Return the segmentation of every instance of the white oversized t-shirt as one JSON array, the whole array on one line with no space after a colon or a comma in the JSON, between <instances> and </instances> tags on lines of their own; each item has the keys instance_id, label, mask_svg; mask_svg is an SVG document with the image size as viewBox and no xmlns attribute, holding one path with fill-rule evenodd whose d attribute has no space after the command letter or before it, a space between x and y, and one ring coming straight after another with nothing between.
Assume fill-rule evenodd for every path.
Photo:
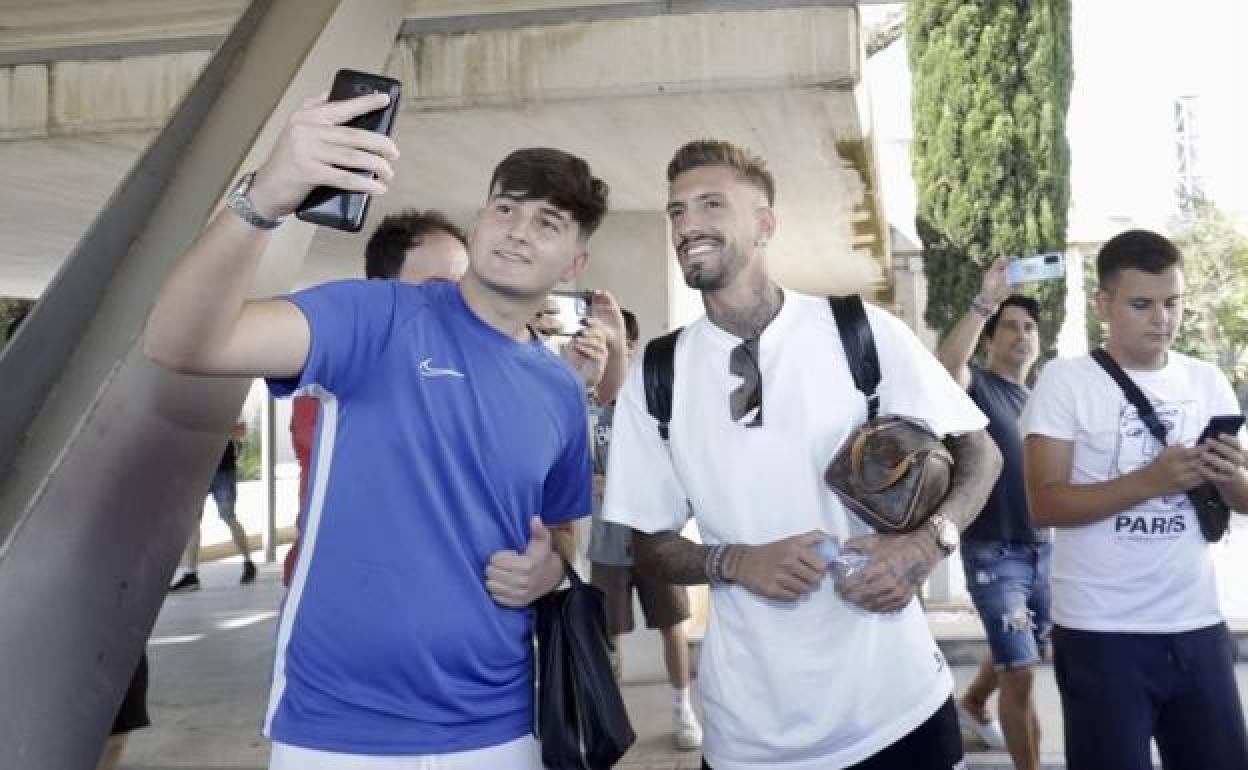
<instances>
[{"instance_id":1,"label":"white oversized t-shirt","mask_svg":"<svg viewBox=\"0 0 1248 770\"><path fill-rule=\"evenodd\" d=\"M1173 633L1202 628L1221 622L1213 563L1197 519L1185 494L1179 493L1146 501L1089 525L1055 529L1051 567L1052 606L1055 623L1068 628L1106 632ZM1087 484L1109 481L1150 464L1162 450L1114 380L1089 356L1053 360L1043 368L1020 421L1025 436L1035 434L1074 443L1070 483ZM1149 400L1167 429L1167 444L1193 446L1211 416L1241 411L1226 377L1214 366L1171 350L1166 365L1157 371L1126 371Z\"/></svg>"},{"instance_id":2,"label":"white oversized t-shirt","mask_svg":"<svg viewBox=\"0 0 1248 770\"><path fill-rule=\"evenodd\" d=\"M728 394L742 382L728 371L730 351L742 341L702 318L683 331L676 346L670 455L646 409L640 365L634 367L617 403L607 484L604 518L648 532L680 530L689 500L705 543L763 544L816 529L845 540L869 529L843 507L822 479L825 468L847 437L865 421L865 401L854 385L827 300L786 292L783 308L760 338L763 426L747 428L731 420ZM952 681L917 600L897 614L874 614L852 607L837 595L830 577L812 594L794 603L767 600L737 585L715 586L698 679L706 717L705 756L716 770L758 769L827 770L859 762L905 736L931 716L950 696ZM870 305L866 309L882 364L881 413L917 417L940 436L982 430L987 420L901 321Z\"/></svg>"}]
</instances>

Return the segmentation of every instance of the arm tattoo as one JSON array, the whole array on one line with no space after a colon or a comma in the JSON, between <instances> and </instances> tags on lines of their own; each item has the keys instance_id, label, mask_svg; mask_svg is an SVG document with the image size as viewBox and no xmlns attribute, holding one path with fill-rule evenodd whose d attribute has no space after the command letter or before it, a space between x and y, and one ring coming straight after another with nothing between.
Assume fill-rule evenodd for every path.
<instances>
[{"instance_id":1,"label":"arm tattoo","mask_svg":"<svg viewBox=\"0 0 1248 770\"><path fill-rule=\"evenodd\" d=\"M930 573L930 571L922 561L917 561L910 564L905 572L903 581L920 590Z\"/></svg>"},{"instance_id":2,"label":"arm tattoo","mask_svg":"<svg viewBox=\"0 0 1248 770\"><path fill-rule=\"evenodd\" d=\"M985 430L947 438L946 443L955 462L948 493L936 512L941 514L956 525L960 531L965 529L980 513L1000 473L1002 461L1000 452Z\"/></svg>"},{"instance_id":3,"label":"arm tattoo","mask_svg":"<svg viewBox=\"0 0 1248 770\"><path fill-rule=\"evenodd\" d=\"M668 531L649 534L634 530L633 535L634 566L641 574L678 585L698 585L709 583L705 569L706 556L709 546L700 545L685 538L676 532Z\"/></svg>"}]
</instances>

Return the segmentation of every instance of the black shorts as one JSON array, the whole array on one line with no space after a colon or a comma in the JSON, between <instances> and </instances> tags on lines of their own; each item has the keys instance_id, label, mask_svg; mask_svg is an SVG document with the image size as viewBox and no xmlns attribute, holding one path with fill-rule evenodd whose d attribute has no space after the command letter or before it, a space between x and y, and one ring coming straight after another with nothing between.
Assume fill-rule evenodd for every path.
<instances>
[{"instance_id":1,"label":"black shorts","mask_svg":"<svg viewBox=\"0 0 1248 770\"><path fill-rule=\"evenodd\" d=\"M958 770L965 767L960 733L954 701L951 697L927 720L901 739L872 756L851 766L845 770ZM711 770L709 764L703 759L702 770Z\"/></svg>"},{"instance_id":2,"label":"black shorts","mask_svg":"<svg viewBox=\"0 0 1248 770\"><path fill-rule=\"evenodd\" d=\"M654 629L667 629L689 618L690 612L686 589L683 585L674 585L640 575L631 567L592 563L591 583L603 591L608 635L614 637L633 631L635 624L633 612L632 590L637 591L647 628Z\"/></svg>"},{"instance_id":3,"label":"black shorts","mask_svg":"<svg viewBox=\"0 0 1248 770\"><path fill-rule=\"evenodd\" d=\"M124 734L151 725L146 706L146 698L148 686L148 661L144 651L133 675L128 689L118 711L110 735Z\"/></svg>"},{"instance_id":4,"label":"black shorts","mask_svg":"<svg viewBox=\"0 0 1248 770\"><path fill-rule=\"evenodd\" d=\"M1062 702L1067 767L1071 770L1151 770L1150 740L1155 740L1164 767L1182 770L1241 770L1248 766L1248 734L1234 672L1234 643L1224 622L1209 627L1180 633L1121 633L1085 631L1059 627L1054 633L1055 654L1054 671Z\"/></svg>"}]
</instances>

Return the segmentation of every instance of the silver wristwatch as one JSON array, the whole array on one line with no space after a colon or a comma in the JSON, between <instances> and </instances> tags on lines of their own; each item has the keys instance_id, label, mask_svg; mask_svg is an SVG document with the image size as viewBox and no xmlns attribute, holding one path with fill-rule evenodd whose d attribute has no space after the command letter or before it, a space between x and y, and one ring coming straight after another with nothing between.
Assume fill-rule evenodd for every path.
<instances>
[{"instance_id":1,"label":"silver wristwatch","mask_svg":"<svg viewBox=\"0 0 1248 770\"><path fill-rule=\"evenodd\" d=\"M958 548L960 541L960 532L954 523L941 514L934 514L928 518L926 525L933 531L937 544L942 550L946 556L950 555Z\"/></svg>"},{"instance_id":2,"label":"silver wristwatch","mask_svg":"<svg viewBox=\"0 0 1248 770\"><path fill-rule=\"evenodd\" d=\"M249 172L241 177L226 199L226 206L232 210L245 221L252 226L266 230L273 230L283 223L284 217L272 219L261 214L257 211L249 198L248 194L256 176L256 172Z\"/></svg>"}]
</instances>

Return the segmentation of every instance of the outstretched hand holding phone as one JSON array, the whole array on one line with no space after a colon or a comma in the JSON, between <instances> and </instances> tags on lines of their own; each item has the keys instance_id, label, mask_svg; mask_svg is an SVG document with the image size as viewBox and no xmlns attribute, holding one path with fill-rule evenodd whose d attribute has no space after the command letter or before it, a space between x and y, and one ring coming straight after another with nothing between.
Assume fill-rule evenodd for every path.
<instances>
[{"instance_id":1,"label":"outstretched hand holding phone","mask_svg":"<svg viewBox=\"0 0 1248 770\"><path fill-rule=\"evenodd\" d=\"M387 94L388 101L383 107L352 117L343 128L368 131L388 136L392 130L399 105L400 87L399 81L383 76L343 69L338 71L328 98L331 103L379 93ZM314 188L298 207L297 216L304 221L349 232L359 232L366 217L370 198L368 193L332 185L324 185ZM347 169L356 169L355 173L371 177L375 174L365 167L356 167L348 162L335 164Z\"/></svg>"},{"instance_id":2,"label":"outstretched hand holding phone","mask_svg":"<svg viewBox=\"0 0 1248 770\"><path fill-rule=\"evenodd\" d=\"M326 93L309 100L293 113L272 151L257 173L249 194L252 203L261 214L274 219L292 214L315 188L323 186L356 193L384 194L394 177L393 163L400 156L397 146L389 137L374 131L343 125L358 117L387 107L392 102L387 94L374 92L340 101L330 101ZM370 172L367 176L350 169Z\"/></svg>"},{"instance_id":3,"label":"outstretched hand holding phone","mask_svg":"<svg viewBox=\"0 0 1248 770\"><path fill-rule=\"evenodd\" d=\"M310 333L305 316L286 299L247 300L272 227L264 222L281 219L293 212L315 187L324 185L371 194L383 194L394 175L392 163L400 153L390 137L342 124L391 104L388 94L371 93L342 101L329 102L325 95L309 100L290 117L277 142L240 197L246 200L246 215L238 209L220 211L186 251L166 281L149 316L144 338L144 352L151 360L171 370L187 374L265 377L293 377L302 370L309 348ZM347 169L367 170L367 176Z\"/></svg>"}]
</instances>

